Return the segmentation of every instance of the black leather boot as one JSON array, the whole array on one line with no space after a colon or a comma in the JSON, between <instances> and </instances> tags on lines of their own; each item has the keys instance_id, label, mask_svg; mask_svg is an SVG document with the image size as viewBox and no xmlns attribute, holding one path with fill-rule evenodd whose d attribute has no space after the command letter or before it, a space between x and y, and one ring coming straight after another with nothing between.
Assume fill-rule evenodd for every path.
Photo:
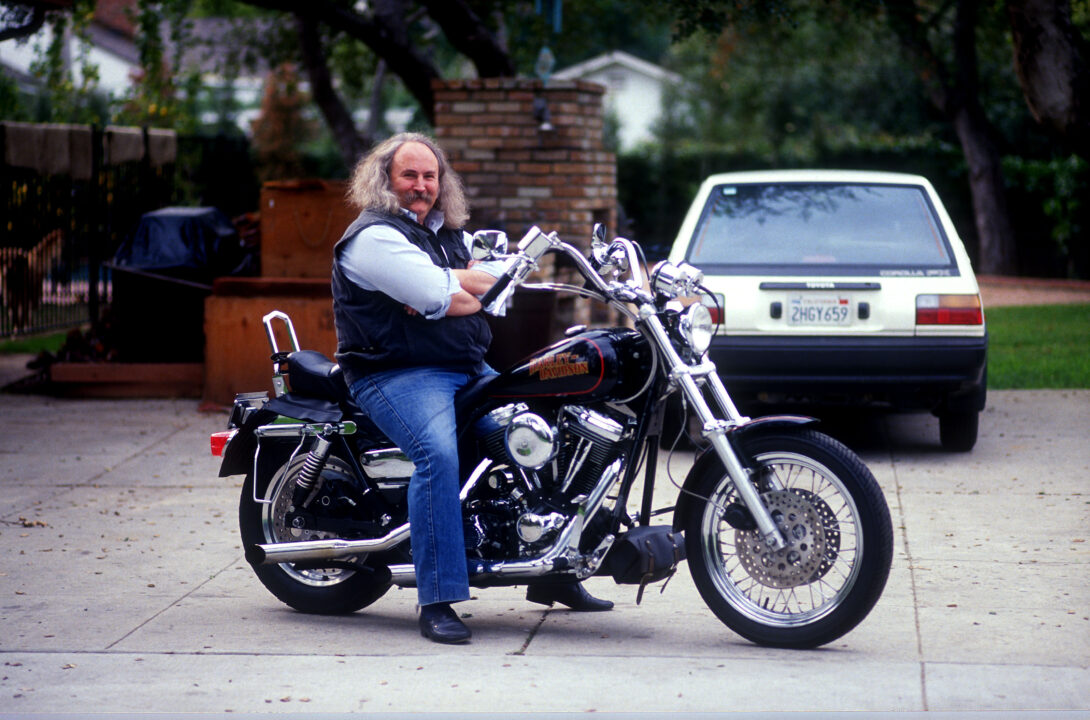
<instances>
[{"instance_id":1,"label":"black leather boot","mask_svg":"<svg viewBox=\"0 0 1090 720\"><path fill-rule=\"evenodd\" d=\"M420 611L419 623L421 635L435 642L450 644L457 644L467 642L472 634L469 628L464 624L451 607L449 603L438 603L421 606Z\"/></svg>"},{"instance_id":2,"label":"black leather boot","mask_svg":"<svg viewBox=\"0 0 1090 720\"><path fill-rule=\"evenodd\" d=\"M607 611L613 608L614 602L593 597L583 586L579 581L567 583L530 585L527 590L526 599L531 602L551 606L556 602L566 606L575 611L591 612L598 611Z\"/></svg>"}]
</instances>

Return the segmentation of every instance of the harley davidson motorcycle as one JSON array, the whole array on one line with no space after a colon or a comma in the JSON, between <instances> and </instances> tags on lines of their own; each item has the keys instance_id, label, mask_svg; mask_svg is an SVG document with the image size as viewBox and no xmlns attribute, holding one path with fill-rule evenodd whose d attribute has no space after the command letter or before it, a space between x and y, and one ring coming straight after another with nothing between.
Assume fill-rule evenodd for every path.
<instances>
[{"instance_id":1,"label":"harley davidson motorcycle","mask_svg":"<svg viewBox=\"0 0 1090 720\"><path fill-rule=\"evenodd\" d=\"M701 288L702 274L692 266L660 263L648 275L639 246L623 237L609 242L598 225L589 255L534 226L509 254L504 234L486 230L473 236L474 258L506 260L506 271L481 301L490 313L506 304L516 288L572 293L608 304L628 321L608 329L570 328L564 338L497 374L477 379L456 398L463 483L460 494L471 583L475 587L546 583L606 575L640 587L668 579L685 559L704 602L724 624L749 640L768 647L809 648L832 642L860 623L877 602L889 574L893 545L891 519L881 489L864 463L844 445L815 429L812 418L782 415L751 419L740 414L705 353L715 329L708 306L692 298L712 298ZM263 392L238 395L226 431L212 435L212 454L222 456L220 476L246 474L238 509L246 557L266 589L302 613L351 613L380 599L393 586L415 586L406 498L412 464L354 405L339 367L317 351L301 350L289 317L275 310L263 319L272 351L274 398ZM676 391L696 418L702 446L671 508L652 507L666 398ZM561 253L585 280L583 285L527 282L546 252ZM292 347L280 350L275 325L278 320ZM651 522L672 512L670 524Z\"/></svg>"}]
</instances>

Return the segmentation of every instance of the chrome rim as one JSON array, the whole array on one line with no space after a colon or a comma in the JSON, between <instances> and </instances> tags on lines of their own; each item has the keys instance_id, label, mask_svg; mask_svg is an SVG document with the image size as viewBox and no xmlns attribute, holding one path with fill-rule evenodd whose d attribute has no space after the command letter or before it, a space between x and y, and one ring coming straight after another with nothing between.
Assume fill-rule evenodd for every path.
<instances>
[{"instance_id":1,"label":"chrome rim","mask_svg":"<svg viewBox=\"0 0 1090 720\"><path fill-rule=\"evenodd\" d=\"M270 484L264 500L272 501L262 505L262 528L267 543L293 542L328 539L338 537L333 533L290 526L286 518L292 507L292 499L296 476L306 455L298 458L282 470ZM315 587L325 587L338 584L355 575L355 571L342 567L300 569L290 563L281 563L278 568L298 582ZM343 462L331 456L322 472L322 479L327 482L339 476L349 477L351 472ZM359 562L359 557L344 558L344 562Z\"/></svg>"},{"instance_id":2,"label":"chrome rim","mask_svg":"<svg viewBox=\"0 0 1090 720\"><path fill-rule=\"evenodd\" d=\"M728 476L722 477L705 508L701 529L702 551L715 588L730 605L749 619L767 625L790 627L808 624L826 616L844 602L858 575L863 542L858 508L841 480L828 468L812 458L789 452L772 452L757 456L758 472L754 477L760 494L789 543L784 550L772 552L755 531L735 529L724 518L724 509L733 503L741 503Z\"/></svg>"}]
</instances>

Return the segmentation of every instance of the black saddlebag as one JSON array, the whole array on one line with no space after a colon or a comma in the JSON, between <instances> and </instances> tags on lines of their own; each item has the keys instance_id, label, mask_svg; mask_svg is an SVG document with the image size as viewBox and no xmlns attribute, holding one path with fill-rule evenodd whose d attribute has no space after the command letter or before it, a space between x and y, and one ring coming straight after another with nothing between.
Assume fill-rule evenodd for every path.
<instances>
[{"instance_id":1,"label":"black saddlebag","mask_svg":"<svg viewBox=\"0 0 1090 720\"><path fill-rule=\"evenodd\" d=\"M680 562L686 558L683 535L666 525L637 527L617 538L604 561L600 574L609 574L619 584L638 584L642 587L669 577L675 572Z\"/></svg>"}]
</instances>

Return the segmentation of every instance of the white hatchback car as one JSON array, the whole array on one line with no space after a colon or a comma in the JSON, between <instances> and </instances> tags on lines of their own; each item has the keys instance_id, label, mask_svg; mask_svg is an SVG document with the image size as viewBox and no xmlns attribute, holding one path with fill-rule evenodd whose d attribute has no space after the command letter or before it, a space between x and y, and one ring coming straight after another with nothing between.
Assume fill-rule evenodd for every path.
<instances>
[{"instance_id":1,"label":"white hatchback car","mask_svg":"<svg viewBox=\"0 0 1090 720\"><path fill-rule=\"evenodd\" d=\"M723 314L709 353L729 390L741 398L783 404L873 403L903 410L929 410L939 418L941 445L950 450L969 451L977 441L979 412L985 407L987 335L977 282L961 240L933 187L925 178L913 175L846 171L802 170L718 174L705 179L680 229L668 259L692 264L704 271L706 287L717 297Z\"/></svg>"}]
</instances>

